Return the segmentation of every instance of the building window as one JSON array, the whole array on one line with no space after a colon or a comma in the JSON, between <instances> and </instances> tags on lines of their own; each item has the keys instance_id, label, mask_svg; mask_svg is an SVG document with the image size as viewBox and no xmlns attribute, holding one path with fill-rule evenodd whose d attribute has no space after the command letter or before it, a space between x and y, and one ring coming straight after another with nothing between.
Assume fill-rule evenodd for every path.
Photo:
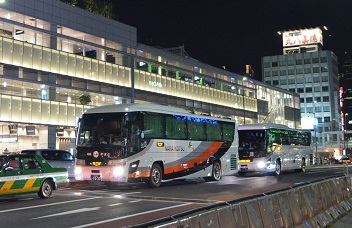
<instances>
[{"instance_id":1,"label":"building window","mask_svg":"<svg viewBox=\"0 0 352 228\"><path fill-rule=\"evenodd\" d=\"M264 62L264 68L270 68L270 62Z\"/></svg>"},{"instance_id":2,"label":"building window","mask_svg":"<svg viewBox=\"0 0 352 228\"><path fill-rule=\"evenodd\" d=\"M296 59L296 65L302 65L302 59Z\"/></svg>"},{"instance_id":3,"label":"building window","mask_svg":"<svg viewBox=\"0 0 352 228\"><path fill-rule=\"evenodd\" d=\"M323 96L323 102L329 102L329 96Z\"/></svg>"},{"instance_id":4,"label":"building window","mask_svg":"<svg viewBox=\"0 0 352 228\"><path fill-rule=\"evenodd\" d=\"M293 78L294 79L290 78L288 80L288 84L295 84L295 79Z\"/></svg>"},{"instance_id":5,"label":"building window","mask_svg":"<svg viewBox=\"0 0 352 228\"><path fill-rule=\"evenodd\" d=\"M312 59L312 63L319 63L319 58L317 57L313 57Z\"/></svg>"},{"instance_id":6,"label":"building window","mask_svg":"<svg viewBox=\"0 0 352 228\"><path fill-rule=\"evenodd\" d=\"M297 68L296 70L296 74L303 74L303 69L301 68Z\"/></svg>"},{"instance_id":7,"label":"building window","mask_svg":"<svg viewBox=\"0 0 352 228\"><path fill-rule=\"evenodd\" d=\"M305 74L310 74L311 72L311 68L305 68L304 71Z\"/></svg>"},{"instance_id":8,"label":"building window","mask_svg":"<svg viewBox=\"0 0 352 228\"><path fill-rule=\"evenodd\" d=\"M313 107L307 107L307 112L309 113L313 113Z\"/></svg>"},{"instance_id":9,"label":"building window","mask_svg":"<svg viewBox=\"0 0 352 228\"><path fill-rule=\"evenodd\" d=\"M313 98L311 97L307 97L306 99L306 103L313 103Z\"/></svg>"},{"instance_id":10,"label":"building window","mask_svg":"<svg viewBox=\"0 0 352 228\"><path fill-rule=\"evenodd\" d=\"M272 71L272 76L278 76L278 72L279 71L276 70Z\"/></svg>"},{"instance_id":11,"label":"building window","mask_svg":"<svg viewBox=\"0 0 352 228\"><path fill-rule=\"evenodd\" d=\"M321 72L328 72L328 67L326 66L322 67L321 68Z\"/></svg>"},{"instance_id":12,"label":"building window","mask_svg":"<svg viewBox=\"0 0 352 228\"><path fill-rule=\"evenodd\" d=\"M288 75L294 75L295 72L294 69L288 69Z\"/></svg>"},{"instance_id":13,"label":"building window","mask_svg":"<svg viewBox=\"0 0 352 228\"><path fill-rule=\"evenodd\" d=\"M279 62L276 61L272 62L272 67L278 67L278 63Z\"/></svg>"},{"instance_id":14,"label":"building window","mask_svg":"<svg viewBox=\"0 0 352 228\"><path fill-rule=\"evenodd\" d=\"M315 83L319 83L320 81L320 77L313 77L313 82Z\"/></svg>"},{"instance_id":15,"label":"building window","mask_svg":"<svg viewBox=\"0 0 352 228\"><path fill-rule=\"evenodd\" d=\"M330 106L323 106L323 111L326 112L330 112Z\"/></svg>"},{"instance_id":16,"label":"building window","mask_svg":"<svg viewBox=\"0 0 352 228\"><path fill-rule=\"evenodd\" d=\"M286 66L286 61L284 60L280 60L282 61L279 61L280 66Z\"/></svg>"},{"instance_id":17,"label":"building window","mask_svg":"<svg viewBox=\"0 0 352 228\"><path fill-rule=\"evenodd\" d=\"M300 98L300 103L304 103L304 98Z\"/></svg>"},{"instance_id":18,"label":"building window","mask_svg":"<svg viewBox=\"0 0 352 228\"><path fill-rule=\"evenodd\" d=\"M306 89L306 93L311 93L312 91L312 87L307 87Z\"/></svg>"},{"instance_id":19,"label":"building window","mask_svg":"<svg viewBox=\"0 0 352 228\"><path fill-rule=\"evenodd\" d=\"M322 108L321 106L317 106L316 108L315 106L315 112L321 112Z\"/></svg>"},{"instance_id":20,"label":"building window","mask_svg":"<svg viewBox=\"0 0 352 228\"><path fill-rule=\"evenodd\" d=\"M330 117L324 117L324 122L330 122Z\"/></svg>"},{"instance_id":21,"label":"building window","mask_svg":"<svg viewBox=\"0 0 352 228\"><path fill-rule=\"evenodd\" d=\"M280 81L280 85L287 85L287 80L285 79L281 79Z\"/></svg>"},{"instance_id":22,"label":"building window","mask_svg":"<svg viewBox=\"0 0 352 228\"><path fill-rule=\"evenodd\" d=\"M301 107L301 109L300 107L301 113L305 113L305 107Z\"/></svg>"},{"instance_id":23,"label":"building window","mask_svg":"<svg viewBox=\"0 0 352 228\"><path fill-rule=\"evenodd\" d=\"M322 63L326 63L327 61L327 57L320 57L320 62Z\"/></svg>"},{"instance_id":24,"label":"building window","mask_svg":"<svg viewBox=\"0 0 352 228\"><path fill-rule=\"evenodd\" d=\"M305 59L304 60L305 65L306 64L310 64L311 63L311 59L307 58Z\"/></svg>"},{"instance_id":25,"label":"building window","mask_svg":"<svg viewBox=\"0 0 352 228\"><path fill-rule=\"evenodd\" d=\"M320 117L317 118L318 122L318 123L322 123L322 118Z\"/></svg>"},{"instance_id":26,"label":"building window","mask_svg":"<svg viewBox=\"0 0 352 228\"><path fill-rule=\"evenodd\" d=\"M303 84L304 82L304 78L298 77L296 80L297 84Z\"/></svg>"},{"instance_id":27,"label":"building window","mask_svg":"<svg viewBox=\"0 0 352 228\"><path fill-rule=\"evenodd\" d=\"M328 76L322 76L322 82L328 82Z\"/></svg>"},{"instance_id":28,"label":"building window","mask_svg":"<svg viewBox=\"0 0 352 228\"><path fill-rule=\"evenodd\" d=\"M305 82L307 83L311 83L312 81L312 77L307 76L306 78L305 76Z\"/></svg>"},{"instance_id":29,"label":"building window","mask_svg":"<svg viewBox=\"0 0 352 228\"><path fill-rule=\"evenodd\" d=\"M286 74L286 70L280 70L280 76L285 76Z\"/></svg>"},{"instance_id":30,"label":"building window","mask_svg":"<svg viewBox=\"0 0 352 228\"><path fill-rule=\"evenodd\" d=\"M329 91L329 87L327 86L322 86L322 92L328 92Z\"/></svg>"},{"instance_id":31,"label":"building window","mask_svg":"<svg viewBox=\"0 0 352 228\"><path fill-rule=\"evenodd\" d=\"M287 61L287 65L289 65L290 66L295 65L295 61L292 59Z\"/></svg>"},{"instance_id":32,"label":"building window","mask_svg":"<svg viewBox=\"0 0 352 228\"><path fill-rule=\"evenodd\" d=\"M304 93L304 89L302 88L297 88L297 93Z\"/></svg>"},{"instance_id":33,"label":"building window","mask_svg":"<svg viewBox=\"0 0 352 228\"><path fill-rule=\"evenodd\" d=\"M271 77L271 72L269 71L265 71L264 75L266 76L264 77Z\"/></svg>"},{"instance_id":34,"label":"building window","mask_svg":"<svg viewBox=\"0 0 352 228\"><path fill-rule=\"evenodd\" d=\"M279 85L279 80L273 80L273 85Z\"/></svg>"},{"instance_id":35,"label":"building window","mask_svg":"<svg viewBox=\"0 0 352 228\"><path fill-rule=\"evenodd\" d=\"M313 67L313 73L319 73L319 67Z\"/></svg>"},{"instance_id":36,"label":"building window","mask_svg":"<svg viewBox=\"0 0 352 228\"><path fill-rule=\"evenodd\" d=\"M320 92L321 91L321 87L320 86L316 86L315 88L314 86L314 92Z\"/></svg>"},{"instance_id":37,"label":"building window","mask_svg":"<svg viewBox=\"0 0 352 228\"><path fill-rule=\"evenodd\" d=\"M265 83L271 85L271 81L265 81Z\"/></svg>"},{"instance_id":38,"label":"building window","mask_svg":"<svg viewBox=\"0 0 352 228\"><path fill-rule=\"evenodd\" d=\"M295 88L289 88L290 93L291 92L295 92Z\"/></svg>"},{"instance_id":39,"label":"building window","mask_svg":"<svg viewBox=\"0 0 352 228\"><path fill-rule=\"evenodd\" d=\"M321 97L319 96L320 97L315 97L315 101L320 102L321 102Z\"/></svg>"}]
</instances>

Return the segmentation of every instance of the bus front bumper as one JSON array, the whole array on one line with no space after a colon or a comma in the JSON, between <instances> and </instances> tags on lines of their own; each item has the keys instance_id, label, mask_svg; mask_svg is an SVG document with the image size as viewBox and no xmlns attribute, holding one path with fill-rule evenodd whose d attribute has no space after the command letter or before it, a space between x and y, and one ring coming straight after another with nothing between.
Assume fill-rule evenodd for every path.
<instances>
[{"instance_id":1,"label":"bus front bumper","mask_svg":"<svg viewBox=\"0 0 352 228\"><path fill-rule=\"evenodd\" d=\"M239 172L245 173L256 172L267 172L265 173L275 172L276 165L273 163L266 162L262 161L255 161L253 162L240 162L239 168Z\"/></svg>"},{"instance_id":2,"label":"bus front bumper","mask_svg":"<svg viewBox=\"0 0 352 228\"><path fill-rule=\"evenodd\" d=\"M128 182L128 176L124 169L116 167L112 168L110 167L96 166L98 167L84 166L76 166L75 171L75 179L78 180L103 181L101 182Z\"/></svg>"}]
</instances>

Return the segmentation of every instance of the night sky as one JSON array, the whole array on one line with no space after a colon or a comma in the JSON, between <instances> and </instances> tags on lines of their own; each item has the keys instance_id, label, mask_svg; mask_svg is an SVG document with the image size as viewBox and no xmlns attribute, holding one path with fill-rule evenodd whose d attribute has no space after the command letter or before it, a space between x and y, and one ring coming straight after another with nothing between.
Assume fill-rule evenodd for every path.
<instances>
[{"instance_id":1,"label":"night sky","mask_svg":"<svg viewBox=\"0 0 352 228\"><path fill-rule=\"evenodd\" d=\"M226 66L226 70L237 73L244 73L246 63L254 68L256 79L261 80L261 57L282 54L282 37L278 35L276 31L281 31L322 26L327 26L329 30L323 32L324 43L323 50L333 50L338 57L345 51L352 52L352 0L114 0L116 16L119 21L137 28L138 42L151 46L160 46L164 48L176 47L184 45L187 53L193 58L216 67Z\"/></svg>"}]
</instances>

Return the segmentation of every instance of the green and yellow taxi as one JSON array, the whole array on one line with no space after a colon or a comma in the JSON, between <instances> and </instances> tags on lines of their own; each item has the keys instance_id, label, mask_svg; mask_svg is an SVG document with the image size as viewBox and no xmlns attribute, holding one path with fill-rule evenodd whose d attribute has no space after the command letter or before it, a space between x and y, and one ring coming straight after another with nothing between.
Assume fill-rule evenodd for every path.
<instances>
[{"instance_id":1,"label":"green and yellow taxi","mask_svg":"<svg viewBox=\"0 0 352 228\"><path fill-rule=\"evenodd\" d=\"M22 154L11 154L9 155L0 155L0 196L12 195L30 193L37 193L39 197L44 198L51 197L52 191L65 186L69 183L67 168L54 168L42 157L38 155Z\"/></svg>"}]
</instances>

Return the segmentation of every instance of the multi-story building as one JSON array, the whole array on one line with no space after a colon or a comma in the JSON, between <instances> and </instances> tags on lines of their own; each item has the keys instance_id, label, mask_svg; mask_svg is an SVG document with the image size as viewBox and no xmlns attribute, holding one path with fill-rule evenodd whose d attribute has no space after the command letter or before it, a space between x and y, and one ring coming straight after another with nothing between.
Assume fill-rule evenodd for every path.
<instances>
[{"instance_id":1,"label":"multi-story building","mask_svg":"<svg viewBox=\"0 0 352 228\"><path fill-rule=\"evenodd\" d=\"M344 148L346 148L346 154L351 157L352 153L351 149L352 147L352 91L352 58L350 52L344 52L341 57L339 74L340 76L341 103L342 111L341 116L343 117L342 122L343 129L344 133L343 136L344 144Z\"/></svg>"},{"instance_id":2,"label":"multi-story building","mask_svg":"<svg viewBox=\"0 0 352 228\"><path fill-rule=\"evenodd\" d=\"M336 55L332 51L322 50L322 32L320 28L307 29L283 32L283 55L268 56L262 57L262 68L263 82L293 92L300 94L300 98L302 123L306 120L311 123L316 122L315 126L309 127L314 129L314 139L316 154L317 157L322 157L337 156L341 153L340 149L341 139L341 121L339 99L338 62Z\"/></svg>"},{"instance_id":3,"label":"multi-story building","mask_svg":"<svg viewBox=\"0 0 352 228\"><path fill-rule=\"evenodd\" d=\"M274 122L296 127L300 124L299 94L271 86L252 79L217 68L190 58L181 51L176 54L168 50L164 50L137 43L137 29L128 25L99 16L55 0L18 0L0 2L0 150L16 151L31 148L49 148L74 149L76 121L85 110L93 106L121 103L157 103L185 108L195 112L213 116L237 119L239 123L265 122Z\"/></svg>"}]
</instances>

